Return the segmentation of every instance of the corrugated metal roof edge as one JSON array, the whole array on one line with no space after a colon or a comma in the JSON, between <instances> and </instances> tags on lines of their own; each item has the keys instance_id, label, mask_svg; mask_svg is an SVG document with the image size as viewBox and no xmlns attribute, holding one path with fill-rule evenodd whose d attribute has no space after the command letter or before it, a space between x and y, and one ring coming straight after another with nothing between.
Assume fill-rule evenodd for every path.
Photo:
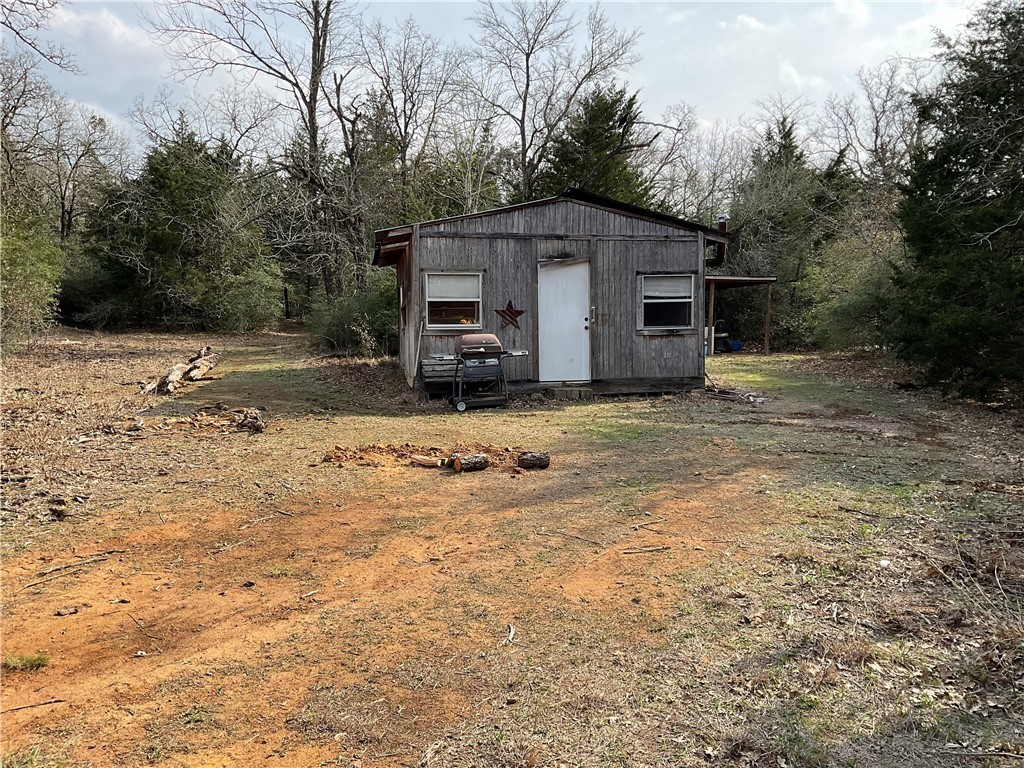
<instances>
[{"instance_id":1,"label":"corrugated metal roof edge","mask_svg":"<svg viewBox=\"0 0 1024 768\"><path fill-rule=\"evenodd\" d=\"M729 239L728 234L708 226L623 202L575 188L571 188L556 196L463 215L442 218L417 223L423 226L468 219L551 204L560 200L572 200L637 217L668 224L692 231L699 231L716 239ZM392 233L411 228L407 224L375 231L374 236L374 265L378 262L380 244Z\"/></svg>"}]
</instances>

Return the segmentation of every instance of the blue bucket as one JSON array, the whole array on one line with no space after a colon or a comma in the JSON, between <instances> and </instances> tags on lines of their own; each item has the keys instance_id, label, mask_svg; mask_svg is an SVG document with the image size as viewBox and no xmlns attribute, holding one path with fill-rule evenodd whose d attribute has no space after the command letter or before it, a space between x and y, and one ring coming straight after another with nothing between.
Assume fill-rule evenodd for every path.
<instances>
[{"instance_id":1,"label":"blue bucket","mask_svg":"<svg viewBox=\"0 0 1024 768\"><path fill-rule=\"evenodd\" d=\"M742 344L739 340L734 340L730 342L730 351L737 352L742 350Z\"/></svg>"}]
</instances>

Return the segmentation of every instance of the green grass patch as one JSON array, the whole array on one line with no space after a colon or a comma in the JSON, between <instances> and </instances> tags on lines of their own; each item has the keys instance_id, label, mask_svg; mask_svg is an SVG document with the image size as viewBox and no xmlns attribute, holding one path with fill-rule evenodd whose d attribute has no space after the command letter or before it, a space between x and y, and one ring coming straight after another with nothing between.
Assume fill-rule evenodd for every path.
<instances>
[{"instance_id":1,"label":"green grass patch","mask_svg":"<svg viewBox=\"0 0 1024 768\"><path fill-rule=\"evenodd\" d=\"M4 654L2 661L2 666L3 670L11 672L22 671L34 671L42 668L48 666L50 662L49 657L44 653L40 652L33 654Z\"/></svg>"},{"instance_id":2,"label":"green grass patch","mask_svg":"<svg viewBox=\"0 0 1024 768\"><path fill-rule=\"evenodd\" d=\"M65 759L45 754L40 746L36 745L16 752L4 753L0 758L0 768L62 768L68 764Z\"/></svg>"}]
</instances>

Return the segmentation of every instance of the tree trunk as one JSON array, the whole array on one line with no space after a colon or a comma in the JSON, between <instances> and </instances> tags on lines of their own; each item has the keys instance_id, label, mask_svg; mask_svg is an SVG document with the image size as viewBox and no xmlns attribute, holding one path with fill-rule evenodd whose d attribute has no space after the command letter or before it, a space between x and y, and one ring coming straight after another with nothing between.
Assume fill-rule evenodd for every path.
<instances>
[{"instance_id":1,"label":"tree trunk","mask_svg":"<svg viewBox=\"0 0 1024 768\"><path fill-rule=\"evenodd\" d=\"M438 458L418 455L414 455L410 457L410 461L414 464L421 466L435 468L441 467L445 464L446 460Z\"/></svg>"},{"instance_id":2,"label":"tree trunk","mask_svg":"<svg viewBox=\"0 0 1024 768\"><path fill-rule=\"evenodd\" d=\"M540 452L528 451L519 453L517 460L517 464L520 468L527 469L545 469L549 467L550 461L550 454L546 452Z\"/></svg>"},{"instance_id":3,"label":"tree trunk","mask_svg":"<svg viewBox=\"0 0 1024 768\"><path fill-rule=\"evenodd\" d=\"M473 471L483 470L489 466L489 458L484 454L470 454L462 456L455 456L451 462L456 472Z\"/></svg>"}]
</instances>

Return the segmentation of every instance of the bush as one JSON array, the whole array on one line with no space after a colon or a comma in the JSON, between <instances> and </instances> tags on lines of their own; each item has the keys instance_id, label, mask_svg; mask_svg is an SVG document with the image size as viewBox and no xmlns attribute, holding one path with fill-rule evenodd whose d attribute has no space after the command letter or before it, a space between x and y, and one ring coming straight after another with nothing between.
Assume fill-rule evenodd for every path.
<instances>
[{"instance_id":1,"label":"bush","mask_svg":"<svg viewBox=\"0 0 1024 768\"><path fill-rule=\"evenodd\" d=\"M368 274L362 287L353 287L342 296L330 299L322 298L315 302L308 321L311 331L329 342L335 351L374 357L396 354L398 349L396 282L394 270L388 269L373 269Z\"/></svg>"},{"instance_id":2,"label":"bush","mask_svg":"<svg viewBox=\"0 0 1024 768\"><path fill-rule=\"evenodd\" d=\"M809 315L813 341L825 349L839 350L851 347L876 346L883 342L883 315L892 287L892 269L889 262L896 257L895 251L884 258L860 247L854 242L840 240L826 247L821 264L811 270L806 283L815 303Z\"/></svg>"},{"instance_id":3,"label":"bush","mask_svg":"<svg viewBox=\"0 0 1024 768\"><path fill-rule=\"evenodd\" d=\"M240 274L221 278L219 289L211 290L211 303L209 309L209 324L212 329L236 332L245 332L267 328L283 316L283 279L277 264L255 266Z\"/></svg>"},{"instance_id":4,"label":"bush","mask_svg":"<svg viewBox=\"0 0 1024 768\"><path fill-rule=\"evenodd\" d=\"M0 304L2 308L2 340L4 349L8 350L25 342L35 333L52 323L55 317L58 285L64 264L63 252L55 238L39 223L28 220L17 220L5 214L2 221L2 252L0 256Z\"/></svg>"},{"instance_id":5,"label":"bush","mask_svg":"<svg viewBox=\"0 0 1024 768\"><path fill-rule=\"evenodd\" d=\"M238 274L206 275L194 270L158 284L147 285L138 274L115 260L92 252L86 252L73 258L62 280L60 310L63 321L92 328L127 328L144 326L242 332L267 328L283 315L283 279L275 262L253 265Z\"/></svg>"},{"instance_id":6,"label":"bush","mask_svg":"<svg viewBox=\"0 0 1024 768\"><path fill-rule=\"evenodd\" d=\"M59 308L60 319L65 323L99 329L132 327L141 324L148 314L154 312L154 306L138 284L138 276L123 265L111 259L105 259L92 253L87 249L73 255L70 259L61 282Z\"/></svg>"}]
</instances>

